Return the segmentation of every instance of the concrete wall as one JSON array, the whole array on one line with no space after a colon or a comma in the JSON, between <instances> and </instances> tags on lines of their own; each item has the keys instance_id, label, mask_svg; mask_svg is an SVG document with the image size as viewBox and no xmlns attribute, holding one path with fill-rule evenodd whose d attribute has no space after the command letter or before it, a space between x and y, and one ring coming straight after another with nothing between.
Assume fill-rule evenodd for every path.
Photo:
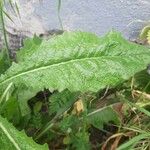
<instances>
[{"instance_id":1,"label":"concrete wall","mask_svg":"<svg viewBox=\"0 0 150 150\"><path fill-rule=\"evenodd\" d=\"M113 29L117 30L121 32L128 38L133 38L137 36L140 30L150 19L150 0L62 0L61 13L61 17L64 29L67 30L79 30L93 32L99 35L101 35L110 30ZM52 29L61 28L58 20L57 11L57 0L39 0L42 2L40 3L36 0L19 0L19 4L21 9L24 14L22 18L22 24L27 24L22 26L22 30L25 29L31 30L35 32L43 32Z\"/></svg>"}]
</instances>

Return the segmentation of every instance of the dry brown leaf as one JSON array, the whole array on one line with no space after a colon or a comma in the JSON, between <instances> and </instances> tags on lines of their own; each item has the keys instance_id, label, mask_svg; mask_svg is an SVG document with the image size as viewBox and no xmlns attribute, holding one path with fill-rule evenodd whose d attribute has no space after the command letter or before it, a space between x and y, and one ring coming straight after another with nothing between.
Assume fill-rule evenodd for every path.
<instances>
[{"instance_id":1,"label":"dry brown leaf","mask_svg":"<svg viewBox=\"0 0 150 150\"><path fill-rule=\"evenodd\" d=\"M150 99L150 94L148 94L144 92L137 90L133 90L132 92L135 97L141 97L141 96L146 99Z\"/></svg>"},{"instance_id":2,"label":"dry brown leaf","mask_svg":"<svg viewBox=\"0 0 150 150\"><path fill-rule=\"evenodd\" d=\"M115 139L115 140L111 146L110 150L116 150L116 149L118 146L119 142L123 136L127 137L131 137L133 134L133 132L129 132L125 133L117 133L109 137L103 145L101 150L107 150L107 146L110 141L110 140Z\"/></svg>"},{"instance_id":3,"label":"dry brown leaf","mask_svg":"<svg viewBox=\"0 0 150 150\"><path fill-rule=\"evenodd\" d=\"M84 105L82 100L80 99L74 103L73 109L72 113L75 114L79 115L80 113L84 111Z\"/></svg>"}]
</instances>

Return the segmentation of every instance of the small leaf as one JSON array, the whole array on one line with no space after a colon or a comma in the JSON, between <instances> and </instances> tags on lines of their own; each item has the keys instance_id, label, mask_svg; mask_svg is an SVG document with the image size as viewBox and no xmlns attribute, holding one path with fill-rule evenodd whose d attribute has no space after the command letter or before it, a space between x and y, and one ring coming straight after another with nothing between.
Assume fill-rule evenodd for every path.
<instances>
[{"instance_id":1,"label":"small leaf","mask_svg":"<svg viewBox=\"0 0 150 150\"><path fill-rule=\"evenodd\" d=\"M115 112L111 106L108 106L101 108L94 111L93 111L87 115L88 117L88 122L94 126L95 127L99 129L103 129L103 125L109 123L111 121L112 121L117 124L120 122L118 114Z\"/></svg>"},{"instance_id":2,"label":"small leaf","mask_svg":"<svg viewBox=\"0 0 150 150\"><path fill-rule=\"evenodd\" d=\"M66 132L69 133L73 130L71 129L75 129L72 131L76 131L75 128L78 128L80 121L77 117L78 116L73 115L69 115L65 117L60 121L59 126L62 132L63 131L65 134Z\"/></svg>"},{"instance_id":3,"label":"small leaf","mask_svg":"<svg viewBox=\"0 0 150 150\"><path fill-rule=\"evenodd\" d=\"M70 140L71 140L69 136L65 136L67 137L64 137L63 142L63 144L67 145L70 144Z\"/></svg>"},{"instance_id":4,"label":"small leaf","mask_svg":"<svg viewBox=\"0 0 150 150\"><path fill-rule=\"evenodd\" d=\"M40 111L42 106L42 102L41 101L37 101L39 102L36 102L33 109L35 114L39 112Z\"/></svg>"},{"instance_id":5,"label":"small leaf","mask_svg":"<svg viewBox=\"0 0 150 150\"><path fill-rule=\"evenodd\" d=\"M57 113L55 114L59 115L63 113L71 107L76 100L79 94L78 92L76 93L71 93L71 92L67 90L63 90L65 91L55 93L49 98L50 106L49 111L52 115L52 113Z\"/></svg>"},{"instance_id":6,"label":"small leaf","mask_svg":"<svg viewBox=\"0 0 150 150\"><path fill-rule=\"evenodd\" d=\"M10 97L8 101L4 104L2 112L2 114L0 114L6 118L15 125L17 125L19 123L21 116L17 100L15 97Z\"/></svg>"},{"instance_id":7,"label":"small leaf","mask_svg":"<svg viewBox=\"0 0 150 150\"><path fill-rule=\"evenodd\" d=\"M148 25L149 26L145 26L142 30L140 34L140 38L142 39L146 39L148 34L149 29L150 31L150 26Z\"/></svg>"},{"instance_id":8,"label":"small leaf","mask_svg":"<svg viewBox=\"0 0 150 150\"><path fill-rule=\"evenodd\" d=\"M7 56L4 50L3 49L0 53L0 75L4 73L9 67L9 63L7 59Z\"/></svg>"},{"instance_id":9,"label":"small leaf","mask_svg":"<svg viewBox=\"0 0 150 150\"><path fill-rule=\"evenodd\" d=\"M89 133L83 131L81 132L77 132L74 137L72 141L73 145L73 149L80 150L90 150L91 148L89 140Z\"/></svg>"}]
</instances>

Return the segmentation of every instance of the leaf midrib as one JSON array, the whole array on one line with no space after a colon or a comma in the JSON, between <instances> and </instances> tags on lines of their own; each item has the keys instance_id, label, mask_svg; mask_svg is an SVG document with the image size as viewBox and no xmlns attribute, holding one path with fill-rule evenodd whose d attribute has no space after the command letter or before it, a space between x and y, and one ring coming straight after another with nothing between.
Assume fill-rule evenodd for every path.
<instances>
[{"instance_id":1,"label":"leaf midrib","mask_svg":"<svg viewBox=\"0 0 150 150\"><path fill-rule=\"evenodd\" d=\"M21 76L35 72L40 70L44 70L54 66L62 65L73 62L79 61L92 60L103 59L103 58L107 59L112 58L110 59L114 58L123 57L123 58L128 57L130 56L125 56L119 55L117 56L100 56L96 57L84 58L79 58L71 60L66 61L53 64L42 66L36 68L31 70L31 69L24 72L22 72L6 79L1 82L0 81L0 86L4 84L9 81ZM131 57L137 56L135 55L140 55L144 54L144 55L147 53L141 53L139 54L135 54Z\"/></svg>"}]
</instances>

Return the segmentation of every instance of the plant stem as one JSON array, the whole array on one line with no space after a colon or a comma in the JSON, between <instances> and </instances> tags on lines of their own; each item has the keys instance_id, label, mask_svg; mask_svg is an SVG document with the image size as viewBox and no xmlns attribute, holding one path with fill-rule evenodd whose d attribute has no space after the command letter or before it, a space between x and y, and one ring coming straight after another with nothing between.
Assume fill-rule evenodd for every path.
<instances>
[{"instance_id":1,"label":"plant stem","mask_svg":"<svg viewBox=\"0 0 150 150\"><path fill-rule=\"evenodd\" d=\"M54 119L50 121L43 129L40 133L35 136L34 140L36 141L37 140L42 136L44 135L42 134L44 134L52 127L53 127L55 121L54 120L56 119Z\"/></svg>"},{"instance_id":2,"label":"plant stem","mask_svg":"<svg viewBox=\"0 0 150 150\"><path fill-rule=\"evenodd\" d=\"M60 14L61 4L61 0L58 0L58 11L57 9L59 23L60 23L61 30L63 30L63 26Z\"/></svg>"},{"instance_id":3,"label":"plant stem","mask_svg":"<svg viewBox=\"0 0 150 150\"><path fill-rule=\"evenodd\" d=\"M11 62L9 54L9 48L8 44L6 31L5 26L4 18L3 11L3 7L1 2L0 7L0 16L2 23L2 28L4 39L6 50L7 57L9 65L11 64Z\"/></svg>"}]
</instances>

